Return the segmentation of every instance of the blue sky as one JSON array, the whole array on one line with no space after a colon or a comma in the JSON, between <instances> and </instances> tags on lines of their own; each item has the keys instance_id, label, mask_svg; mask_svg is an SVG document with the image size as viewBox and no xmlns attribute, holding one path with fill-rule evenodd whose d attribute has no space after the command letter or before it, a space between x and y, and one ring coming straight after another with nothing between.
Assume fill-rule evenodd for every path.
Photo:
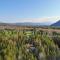
<instances>
[{"instance_id":1,"label":"blue sky","mask_svg":"<svg viewBox=\"0 0 60 60\"><path fill-rule=\"evenodd\" d=\"M52 22L57 20L60 19L60 0L0 0L0 22L43 22L52 21Z\"/></svg>"}]
</instances>

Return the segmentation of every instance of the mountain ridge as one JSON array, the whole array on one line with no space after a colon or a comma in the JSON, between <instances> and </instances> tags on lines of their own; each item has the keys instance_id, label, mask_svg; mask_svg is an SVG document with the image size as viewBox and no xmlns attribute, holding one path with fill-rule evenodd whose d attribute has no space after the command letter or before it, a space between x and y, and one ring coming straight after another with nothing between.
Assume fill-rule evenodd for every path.
<instances>
[{"instance_id":1,"label":"mountain ridge","mask_svg":"<svg viewBox=\"0 0 60 60\"><path fill-rule=\"evenodd\" d=\"M55 26L58 27L59 26L60 28L60 20L58 20L58 21L52 24L51 26Z\"/></svg>"}]
</instances>

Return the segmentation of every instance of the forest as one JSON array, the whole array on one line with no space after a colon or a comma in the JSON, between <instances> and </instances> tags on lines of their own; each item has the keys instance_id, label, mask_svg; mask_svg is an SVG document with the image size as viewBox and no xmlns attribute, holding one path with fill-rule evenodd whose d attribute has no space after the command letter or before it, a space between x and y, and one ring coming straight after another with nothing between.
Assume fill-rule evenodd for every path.
<instances>
[{"instance_id":1,"label":"forest","mask_svg":"<svg viewBox=\"0 0 60 60\"><path fill-rule=\"evenodd\" d=\"M60 43L59 45L60 39L59 41L60 37L60 33L54 32L52 32L52 34L47 33L49 32L44 32L43 30L39 30L34 28L35 29L28 29L30 30L22 29L24 30L17 29L19 30L13 29L6 29L0 30L0 60L59 60L60 58L59 59L60 55Z\"/></svg>"}]
</instances>

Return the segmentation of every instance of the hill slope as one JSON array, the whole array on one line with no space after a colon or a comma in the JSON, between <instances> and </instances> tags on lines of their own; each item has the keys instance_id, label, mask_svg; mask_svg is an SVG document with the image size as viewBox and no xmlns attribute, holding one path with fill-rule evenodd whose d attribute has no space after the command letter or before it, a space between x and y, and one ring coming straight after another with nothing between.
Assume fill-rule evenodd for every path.
<instances>
[{"instance_id":1,"label":"hill slope","mask_svg":"<svg viewBox=\"0 0 60 60\"><path fill-rule=\"evenodd\" d=\"M55 23L50 26L60 26L60 20Z\"/></svg>"}]
</instances>

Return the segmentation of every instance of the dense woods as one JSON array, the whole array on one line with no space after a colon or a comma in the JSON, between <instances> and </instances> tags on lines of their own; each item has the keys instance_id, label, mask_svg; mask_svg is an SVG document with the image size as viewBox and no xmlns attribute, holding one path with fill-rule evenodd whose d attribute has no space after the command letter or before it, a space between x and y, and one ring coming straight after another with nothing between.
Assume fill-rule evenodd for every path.
<instances>
[{"instance_id":1,"label":"dense woods","mask_svg":"<svg viewBox=\"0 0 60 60\"><path fill-rule=\"evenodd\" d=\"M58 42L56 43L56 38L59 38L60 38L59 35L60 37L60 34L59 34L55 32L52 33L52 36L57 36L55 37L48 36L49 34L48 33L41 30L35 30L37 29L29 30L17 30L13 29L15 30L11 29L3 29L5 30L0 30L0 60L47 60L51 59L49 60L58 59L60 56L60 51L59 47ZM58 40L60 39L57 39Z\"/></svg>"}]
</instances>

